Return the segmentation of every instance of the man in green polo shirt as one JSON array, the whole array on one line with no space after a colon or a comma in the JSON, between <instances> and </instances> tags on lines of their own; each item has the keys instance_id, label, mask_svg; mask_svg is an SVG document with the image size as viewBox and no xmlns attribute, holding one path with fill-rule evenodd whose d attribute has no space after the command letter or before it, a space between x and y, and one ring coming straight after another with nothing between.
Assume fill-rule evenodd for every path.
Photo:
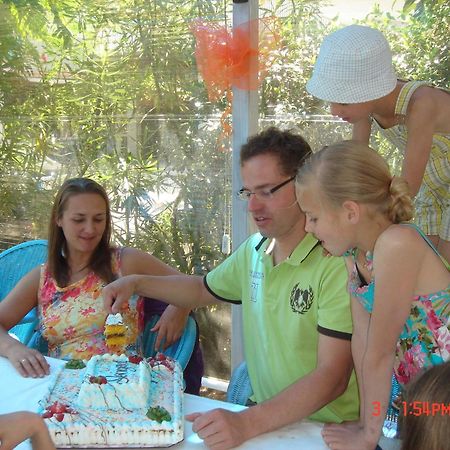
<instances>
[{"instance_id":1,"label":"man in green polo shirt","mask_svg":"<svg viewBox=\"0 0 450 450\"><path fill-rule=\"evenodd\" d=\"M356 382L353 373L350 343L352 328L349 297L346 291L346 270L342 259L324 255L319 242L304 230L305 218L296 201L294 180L299 167L311 149L301 136L272 127L250 138L241 150L241 174L243 186L237 195L246 202L259 232L251 236L228 258L204 278L190 275L156 276L137 275L121 278L106 287L103 292L107 310L115 312L132 293L160 299L178 306L192 308L223 301L242 304L244 347L248 370L256 405L241 412L235 413L220 409L191 415L194 429L210 448L230 449L250 438L305 418L309 418L326 422L339 422L358 419L359 408Z\"/></svg>"}]
</instances>

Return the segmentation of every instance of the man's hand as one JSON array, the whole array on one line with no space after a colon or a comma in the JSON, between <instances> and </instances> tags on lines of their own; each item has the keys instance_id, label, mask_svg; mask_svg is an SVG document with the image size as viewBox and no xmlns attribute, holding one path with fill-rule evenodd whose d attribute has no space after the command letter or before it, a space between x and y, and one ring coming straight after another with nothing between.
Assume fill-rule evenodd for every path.
<instances>
[{"instance_id":1,"label":"man's hand","mask_svg":"<svg viewBox=\"0 0 450 450\"><path fill-rule=\"evenodd\" d=\"M232 412L222 409L215 409L204 413L193 413L186 416L186 420L193 422L193 429L204 442L207 447L213 450L227 450L238 446L251 437L246 432L246 420L241 413Z\"/></svg>"},{"instance_id":2,"label":"man's hand","mask_svg":"<svg viewBox=\"0 0 450 450\"><path fill-rule=\"evenodd\" d=\"M163 346L162 349L164 350L178 340L183 333L190 310L169 305L164 311L160 318L151 331L157 332L157 337L155 343L155 350L159 352L163 342Z\"/></svg>"},{"instance_id":3,"label":"man's hand","mask_svg":"<svg viewBox=\"0 0 450 450\"><path fill-rule=\"evenodd\" d=\"M121 306L124 302L128 301L135 291L135 284L136 280L134 275L130 275L128 276L122 277L115 281L104 287L102 291L104 306L105 309L108 314L114 314L120 312Z\"/></svg>"}]
</instances>

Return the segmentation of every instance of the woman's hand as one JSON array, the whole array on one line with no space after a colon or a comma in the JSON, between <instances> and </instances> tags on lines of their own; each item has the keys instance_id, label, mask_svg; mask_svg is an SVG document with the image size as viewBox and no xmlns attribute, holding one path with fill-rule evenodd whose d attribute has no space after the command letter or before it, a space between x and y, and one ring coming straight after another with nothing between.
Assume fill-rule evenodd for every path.
<instances>
[{"instance_id":1,"label":"woman's hand","mask_svg":"<svg viewBox=\"0 0 450 450\"><path fill-rule=\"evenodd\" d=\"M161 349L161 344L163 343L162 349L164 350L178 340L183 333L190 310L173 306L174 305L168 305L158 321L150 331L157 332L157 337L155 343L155 350L158 351Z\"/></svg>"},{"instance_id":2,"label":"woman's hand","mask_svg":"<svg viewBox=\"0 0 450 450\"><path fill-rule=\"evenodd\" d=\"M50 374L50 367L44 356L38 351L28 347L15 339L12 338L11 344L8 347L3 356L7 357L11 363L22 376L35 378L42 377Z\"/></svg>"},{"instance_id":3,"label":"woman's hand","mask_svg":"<svg viewBox=\"0 0 450 450\"><path fill-rule=\"evenodd\" d=\"M31 439L32 446L33 450L56 450L49 435L48 430L42 418L37 414L31 412L23 411L8 414L0 415L0 449L10 450L14 448L20 443L29 438Z\"/></svg>"}]
</instances>

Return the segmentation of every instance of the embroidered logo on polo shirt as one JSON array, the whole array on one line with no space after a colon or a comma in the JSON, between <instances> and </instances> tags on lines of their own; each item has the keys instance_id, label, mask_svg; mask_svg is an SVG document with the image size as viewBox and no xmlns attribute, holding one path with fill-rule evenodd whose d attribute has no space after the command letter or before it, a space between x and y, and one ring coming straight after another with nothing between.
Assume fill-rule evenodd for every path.
<instances>
[{"instance_id":1,"label":"embroidered logo on polo shirt","mask_svg":"<svg viewBox=\"0 0 450 450\"><path fill-rule=\"evenodd\" d=\"M292 311L300 314L304 314L310 309L314 299L314 295L311 285L307 290L299 288L299 282L293 288L291 292L290 299L290 304Z\"/></svg>"}]
</instances>

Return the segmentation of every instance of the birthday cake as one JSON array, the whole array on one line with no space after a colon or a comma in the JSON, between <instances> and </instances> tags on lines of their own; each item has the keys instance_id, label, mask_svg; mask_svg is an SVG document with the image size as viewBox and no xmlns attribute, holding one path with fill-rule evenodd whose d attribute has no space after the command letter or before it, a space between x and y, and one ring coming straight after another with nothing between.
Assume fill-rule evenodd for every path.
<instances>
[{"instance_id":1,"label":"birthday cake","mask_svg":"<svg viewBox=\"0 0 450 450\"><path fill-rule=\"evenodd\" d=\"M85 364L81 361L69 361L57 375L48 395L43 401L41 414L57 447L161 447L172 445L183 440L182 369L176 361L159 353L155 358L143 359L137 356L107 355L95 356Z\"/></svg>"}]
</instances>

